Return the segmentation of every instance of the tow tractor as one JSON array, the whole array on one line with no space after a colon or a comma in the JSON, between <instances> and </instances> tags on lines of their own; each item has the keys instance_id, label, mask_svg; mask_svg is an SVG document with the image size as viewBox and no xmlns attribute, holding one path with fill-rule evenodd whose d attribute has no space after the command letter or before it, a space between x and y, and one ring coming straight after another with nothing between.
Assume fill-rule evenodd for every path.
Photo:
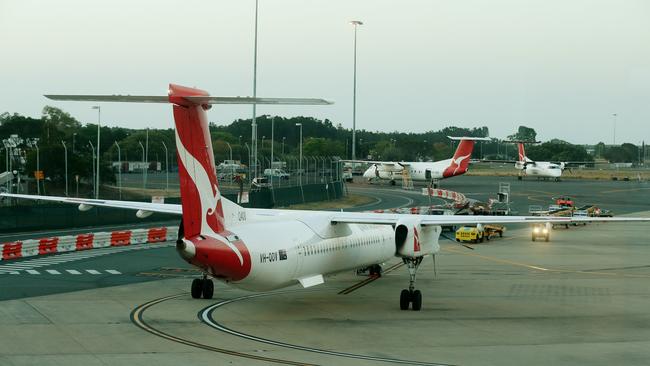
<instances>
[{"instance_id":1,"label":"tow tractor","mask_svg":"<svg viewBox=\"0 0 650 366\"><path fill-rule=\"evenodd\" d=\"M455 236L456 241L461 242L471 242L475 243L482 242L485 240L489 240L493 237L497 235L502 238L505 231L505 226L497 225L483 225L479 224L475 226L462 226L456 231Z\"/></svg>"}]
</instances>

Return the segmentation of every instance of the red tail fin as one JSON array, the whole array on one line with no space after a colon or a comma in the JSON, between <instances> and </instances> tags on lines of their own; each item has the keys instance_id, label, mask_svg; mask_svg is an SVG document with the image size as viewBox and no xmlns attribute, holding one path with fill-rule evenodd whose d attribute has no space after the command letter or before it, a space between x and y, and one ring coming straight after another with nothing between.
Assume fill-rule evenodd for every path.
<instances>
[{"instance_id":1,"label":"red tail fin","mask_svg":"<svg viewBox=\"0 0 650 366\"><path fill-rule=\"evenodd\" d=\"M518 161L523 162L526 160L526 157L523 143L518 143Z\"/></svg>"},{"instance_id":2,"label":"red tail fin","mask_svg":"<svg viewBox=\"0 0 650 366\"><path fill-rule=\"evenodd\" d=\"M445 169L443 173L443 177L449 177L457 175L464 174L467 170L469 165L469 161L472 153L475 142L474 140L461 140L456 150L452 159L449 167Z\"/></svg>"},{"instance_id":3,"label":"red tail fin","mask_svg":"<svg viewBox=\"0 0 650 366\"><path fill-rule=\"evenodd\" d=\"M205 110L210 109L209 105L189 100L183 97L198 96L209 96L206 91L169 84L169 101L174 104L173 108L176 130L176 140L182 210L183 227L185 237L191 238L201 234L218 233L224 231L224 218L220 193L216 176L215 165L212 145Z\"/></svg>"}]
</instances>

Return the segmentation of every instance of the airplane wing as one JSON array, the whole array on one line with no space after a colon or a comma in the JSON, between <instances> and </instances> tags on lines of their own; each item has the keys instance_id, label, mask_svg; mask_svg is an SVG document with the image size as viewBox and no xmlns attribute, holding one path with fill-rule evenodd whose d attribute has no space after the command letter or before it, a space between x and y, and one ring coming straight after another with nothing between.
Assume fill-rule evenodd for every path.
<instances>
[{"instance_id":1,"label":"airplane wing","mask_svg":"<svg viewBox=\"0 0 650 366\"><path fill-rule=\"evenodd\" d=\"M413 217L421 220L420 225L432 225L499 224L530 223L561 223L584 222L650 222L650 217L556 217L524 216L497 216L443 215L422 215L400 214L376 213L362 213L344 212L332 214L330 220L332 224L341 223L364 224L394 225L401 219L409 217Z\"/></svg>"},{"instance_id":2,"label":"airplane wing","mask_svg":"<svg viewBox=\"0 0 650 366\"><path fill-rule=\"evenodd\" d=\"M88 199L69 197L44 196L17 194L0 193L0 197L24 199L45 201L84 205L87 209L95 206L102 207L109 207L136 210L140 210L150 212L182 215L181 204L164 204L145 202L111 200L93 199Z\"/></svg>"},{"instance_id":3,"label":"airplane wing","mask_svg":"<svg viewBox=\"0 0 650 366\"><path fill-rule=\"evenodd\" d=\"M339 161L350 163L361 163L373 165L380 165L390 167L394 167L399 166L404 167L412 165L408 162L401 162L383 161L379 161L357 160L341 160Z\"/></svg>"}]
</instances>

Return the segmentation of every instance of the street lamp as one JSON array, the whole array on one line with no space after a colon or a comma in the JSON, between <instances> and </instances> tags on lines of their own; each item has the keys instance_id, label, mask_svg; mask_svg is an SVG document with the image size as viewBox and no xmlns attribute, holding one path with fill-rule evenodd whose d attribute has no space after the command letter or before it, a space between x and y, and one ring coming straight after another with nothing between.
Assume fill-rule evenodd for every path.
<instances>
[{"instance_id":1,"label":"street lamp","mask_svg":"<svg viewBox=\"0 0 650 366\"><path fill-rule=\"evenodd\" d=\"M253 98L256 98L257 80L256 78L257 74L257 61L258 27L258 0L255 0L255 10L254 33L254 49L253 72ZM256 105L257 104L253 103L252 108L252 137L251 141L253 152L253 170L256 177L257 175L257 134L256 111Z\"/></svg>"},{"instance_id":2,"label":"street lamp","mask_svg":"<svg viewBox=\"0 0 650 366\"><path fill-rule=\"evenodd\" d=\"M97 138L97 149L96 164L95 195L95 199L98 199L99 189L100 164L100 156L99 158L100 150L100 138L101 116L101 107L98 105L90 107L93 109L97 109L98 113L98 117Z\"/></svg>"},{"instance_id":3,"label":"street lamp","mask_svg":"<svg viewBox=\"0 0 650 366\"><path fill-rule=\"evenodd\" d=\"M93 185L93 189L95 189L95 182L96 178L95 173L95 162L96 154L94 146L90 140L88 142L92 150L92 170L91 168L93 180L92 181Z\"/></svg>"},{"instance_id":4,"label":"street lamp","mask_svg":"<svg viewBox=\"0 0 650 366\"><path fill-rule=\"evenodd\" d=\"M37 153L36 160L36 169L37 173L35 175L36 182L37 188L37 194L40 195L40 153L38 145L39 138L32 138L26 140L27 145L32 148L35 148ZM66 194L67 196L67 191Z\"/></svg>"},{"instance_id":5,"label":"street lamp","mask_svg":"<svg viewBox=\"0 0 650 366\"><path fill-rule=\"evenodd\" d=\"M169 163L168 156L168 149L164 141L162 141L162 144L165 150L165 159L166 165L165 163L166 170L165 168L166 174L166 191L169 190L169 176L168 161Z\"/></svg>"},{"instance_id":6,"label":"street lamp","mask_svg":"<svg viewBox=\"0 0 650 366\"><path fill-rule=\"evenodd\" d=\"M261 145L262 150L264 148L263 144L264 142L265 136L262 136Z\"/></svg>"},{"instance_id":7,"label":"street lamp","mask_svg":"<svg viewBox=\"0 0 650 366\"><path fill-rule=\"evenodd\" d=\"M248 171L249 179L251 179L253 178L250 178L251 172L251 152L248 144L247 145L247 142L244 143L248 153Z\"/></svg>"},{"instance_id":8,"label":"street lamp","mask_svg":"<svg viewBox=\"0 0 650 366\"><path fill-rule=\"evenodd\" d=\"M357 46L357 30L359 25L363 25L362 21L354 20L349 22L354 26L354 51L353 86L353 119L352 142L352 160L356 159L356 84Z\"/></svg>"},{"instance_id":9,"label":"street lamp","mask_svg":"<svg viewBox=\"0 0 650 366\"><path fill-rule=\"evenodd\" d=\"M273 168L274 150L274 127L275 115L271 120L272 127L271 130L271 164L270 168Z\"/></svg>"},{"instance_id":10,"label":"street lamp","mask_svg":"<svg viewBox=\"0 0 650 366\"><path fill-rule=\"evenodd\" d=\"M118 165L119 163L118 170L118 184L119 198L121 201L122 197L122 176L121 178L122 171L121 150L119 145L117 141L114 141L115 146L117 147L118 153Z\"/></svg>"},{"instance_id":11,"label":"street lamp","mask_svg":"<svg viewBox=\"0 0 650 366\"><path fill-rule=\"evenodd\" d=\"M75 147L75 140L77 133L73 133L72 136L73 154L77 153L76 152Z\"/></svg>"},{"instance_id":12,"label":"street lamp","mask_svg":"<svg viewBox=\"0 0 650 366\"><path fill-rule=\"evenodd\" d=\"M299 182L301 186L302 184L302 157L303 129L302 123L296 123L295 125L300 127L300 131L299 148Z\"/></svg>"},{"instance_id":13,"label":"street lamp","mask_svg":"<svg viewBox=\"0 0 650 366\"><path fill-rule=\"evenodd\" d=\"M613 118L614 116L613 133L613 145L616 145L616 133L617 117L617 113L612 114Z\"/></svg>"},{"instance_id":14,"label":"street lamp","mask_svg":"<svg viewBox=\"0 0 650 366\"><path fill-rule=\"evenodd\" d=\"M282 154L284 157L284 146L286 138L287 137L283 137L282 140Z\"/></svg>"},{"instance_id":15,"label":"street lamp","mask_svg":"<svg viewBox=\"0 0 650 366\"><path fill-rule=\"evenodd\" d=\"M68 185L68 168L67 151L67 147L65 143L65 141L61 141L62 144L64 148L64 152L65 156L64 160L65 168L65 194L67 198L69 196ZM37 182L38 184L38 180L37 178Z\"/></svg>"},{"instance_id":16,"label":"street lamp","mask_svg":"<svg viewBox=\"0 0 650 366\"><path fill-rule=\"evenodd\" d=\"M143 189L146 189L146 181L145 177L146 173L145 148L140 140L138 142L142 150L142 154L143 170Z\"/></svg>"}]
</instances>

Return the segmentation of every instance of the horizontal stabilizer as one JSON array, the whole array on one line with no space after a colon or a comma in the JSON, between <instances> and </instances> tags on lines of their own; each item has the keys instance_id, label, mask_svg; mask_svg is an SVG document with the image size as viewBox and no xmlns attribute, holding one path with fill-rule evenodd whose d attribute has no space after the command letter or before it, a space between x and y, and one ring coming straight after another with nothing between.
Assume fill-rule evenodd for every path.
<instances>
[{"instance_id":1,"label":"horizontal stabilizer","mask_svg":"<svg viewBox=\"0 0 650 366\"><path fill-rule=\"evenodd\" d=\"M328 105L333 104L333 102L317 98L278 98L228 97L206 96L177 96L196 104L255 104L278 105ZM100 102L121 102L144 103L170 103L169 96L146 96L124 95L44 95L49 99L61 101L77 101Z\"/></svg>"}]
</instances>

